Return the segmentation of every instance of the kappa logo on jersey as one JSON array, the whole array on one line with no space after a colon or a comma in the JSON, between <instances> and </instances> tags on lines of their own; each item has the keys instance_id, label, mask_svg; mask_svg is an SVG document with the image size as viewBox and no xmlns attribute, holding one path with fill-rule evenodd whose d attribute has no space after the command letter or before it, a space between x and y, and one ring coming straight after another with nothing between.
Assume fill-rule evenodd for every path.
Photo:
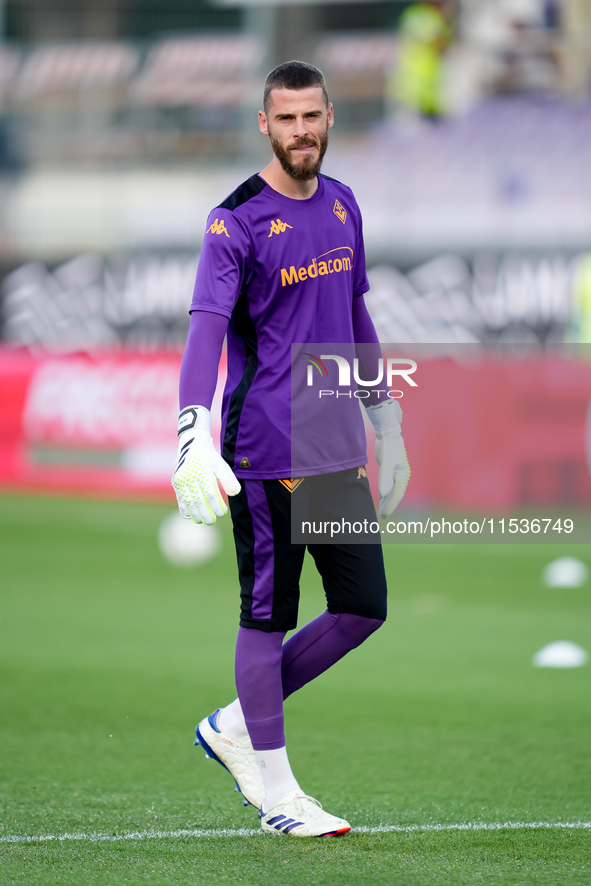
<instances>
[{"instance_id":1,"label":"kappa logo on jersey","mask_svg":"<svg viewBox=\"0 0 591 886\"><path fill-rule=\"evenodd\" d=\"M308 267L303 266L298 269L293 265L289 269L281 268L281 278L282 286L303 281L309 278L352 270L353 248L346 246L341 246L312 259L311 263ZM350 255L322 260L333 253L342 251L343 250L349 251Z\"/></svg>"},{"instance_id":2,"label":"kappa logo on jersey","mask_svg":"<svg viewBox=\"0 0 591 886\"><path fill-rule=\"evenodd\" d=\"M334 214L338 217L343 224L345 224L347 216L347 211L337 199L335 202L333 209Z\"/></svg>"},{"instance_id":3,"label":"kappa logo on jersey","mask_svg":"<svg viewBox=\"0 0 591 886\"><path fill-rule=\"evenodd\" d=\"M274 234L284 233L288 227L289 228L292 229L293 226L281 221L278 217L277 220L272 220L268 237L270 237Z\"/></svg>"},{"instance_id":4,"label":"kappa logo on jersey","mask_svg":"<svg viewBox=\"0 0 591 886\"><path fill-rule=\"evenodd\" d=\"M299 478L297 479L280 479L279 481L291 494L304 482L303 478Z\"/></svg>"},{"instance_id":5,"label":"kappa logo on jersey","mask_svg":"<svg viewBox=\"0 0 591 886\"><path fill-rule=\"evenodd\" d=\"M230 236L226 228L224 219L218 220L217 217L207 230L205 233L224 234L228 237Z\"/></svg>"},{"instance_id":6,"label":"kappa logo on jersey","mask_svg":"<svg viewBox=\"0 0 591 886\"><path fill-rule=\"evenodd\" d=\"M359 466L358 469L357 479L366 478L367 478L367 474L366 470L364 466Z\"/></svg>"}]
</instances>

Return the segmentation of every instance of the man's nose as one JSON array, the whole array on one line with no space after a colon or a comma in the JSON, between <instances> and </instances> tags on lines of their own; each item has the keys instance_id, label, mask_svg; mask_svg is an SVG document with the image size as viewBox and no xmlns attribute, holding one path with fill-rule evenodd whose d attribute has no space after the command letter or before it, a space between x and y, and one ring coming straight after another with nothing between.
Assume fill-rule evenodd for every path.
<instances>
[{"instance_id":1,"label":"man's nose","mask_svg":"<svg viewBox=\"0 0 591 886\"><path fill-rule=\"evenodd\" d=\"M297 116L295 120L293 135L299 138L308 136L309 134L306 120L303 116L301 117Z\"/></svg>"}]
</instances>

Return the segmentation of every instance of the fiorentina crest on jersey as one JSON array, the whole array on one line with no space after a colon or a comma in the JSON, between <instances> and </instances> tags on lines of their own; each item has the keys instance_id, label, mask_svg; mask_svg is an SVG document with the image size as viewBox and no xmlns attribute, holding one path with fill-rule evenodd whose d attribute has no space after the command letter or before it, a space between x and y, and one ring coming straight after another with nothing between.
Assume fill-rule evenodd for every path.
<instances>
[{"instance_id":1,"label":"fiorentina crest on jersey","mask_svg":"<svg viewBox=\"0 0 591 886\"><path fill-rule=\"evenodd\" d=\"M333 209L334 214L340 219L343 224L345 224L347 216L347 211L337 199L335 202Z\"/></svg>"}]
</instances>

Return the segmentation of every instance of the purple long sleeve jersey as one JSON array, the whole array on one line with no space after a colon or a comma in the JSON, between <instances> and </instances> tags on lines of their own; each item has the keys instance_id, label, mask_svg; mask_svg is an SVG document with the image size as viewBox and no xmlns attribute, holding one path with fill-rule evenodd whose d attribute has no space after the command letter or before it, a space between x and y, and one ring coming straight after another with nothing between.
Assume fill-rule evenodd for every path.
<instances>
[{"instance_id":1,"label":"purple long sleeve jersey","mask_svg":"<svg viewBox=\"0 0 591 886\"><path fill-rule=\"evenodd\" d=\"M291 448L291 344L295 342L374 343L379 342L362 297L369 287L366 275L360 212L349 187L320 175L318 191L308 200L296 200L280 195L255 174L209 215L191 309L191 324L181 372L180 405L211 405L224 335L228 334L228 374L222 408L222 453L239 477L257 479L294 476ZM366 464L365 437L359 403L338 404L340 421L346 432L323 438L298 465L298 476L336 470Z\"/></svg>"}]
</instances>

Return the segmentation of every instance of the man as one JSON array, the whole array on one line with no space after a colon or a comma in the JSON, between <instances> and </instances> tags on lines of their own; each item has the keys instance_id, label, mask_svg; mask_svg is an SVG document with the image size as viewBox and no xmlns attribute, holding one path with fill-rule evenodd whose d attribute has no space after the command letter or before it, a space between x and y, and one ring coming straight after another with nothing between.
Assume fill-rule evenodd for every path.
<instances>
[{"instance_id":1,"label":"man","mask_svg":"<svg viewBox=\"0 0 591 886\"><path fill-rule=\"evenodd\" d=\"M300 576L306 544L290 544L290 506L295 487L313 496L320 480L324 498L355 495L369 521L376 518L363 465L367 462L361 411L356 403L350 451L336 458L328 444L321 463L303 464L293 481L290 440L290 342L379 342L362 298L367 289L360 214L350 188L319 174L334 116L321 71L297 60L276 67L267 77L259 128L271 141L274 157L266 168L236 189L208 218L191 309L191 324L181 372L178 460L173 482L182 515L210 525L227 511L217 481L230 497L241 589L241 615L236 652L237 699L198 723L197 741L230 772L247 801L260 809L262 830L296 836L329 836L346 833L351 827L344 819L327 813L300 789L288 763L283 726L283 700L332 665L379 627L386 617L386 584L380 544L321 544L308 547L323 578L328 610L283 643L286 632L296 627ZM390 513L404 494L409 472L400 430L401 409L396 401L376 402L368 409L380 442L380 513ZM227 332L228 374L223 403L222 457L215 451L210 435L210 410L223 341ZM290 269L305 265L319 270L322 263L327 269L296 276ZM320 256L340 253L351 260L325 263Z\"/></svg>"},{"instance_id":2,"label":"man","mask_svg":"<svg viewBox=\"0 0 591 886\"><path fill-rule=\"evenodd\" d=\"M405 9L400 18L398 30L399 42L399 54L387 88L399 111L403 109L419 117L434 120L441 118L445 111L444 78L444 54L451 41L451 30L446 17L446 4L441 0L413 3Z\"/></svg>"}]
</instances>

